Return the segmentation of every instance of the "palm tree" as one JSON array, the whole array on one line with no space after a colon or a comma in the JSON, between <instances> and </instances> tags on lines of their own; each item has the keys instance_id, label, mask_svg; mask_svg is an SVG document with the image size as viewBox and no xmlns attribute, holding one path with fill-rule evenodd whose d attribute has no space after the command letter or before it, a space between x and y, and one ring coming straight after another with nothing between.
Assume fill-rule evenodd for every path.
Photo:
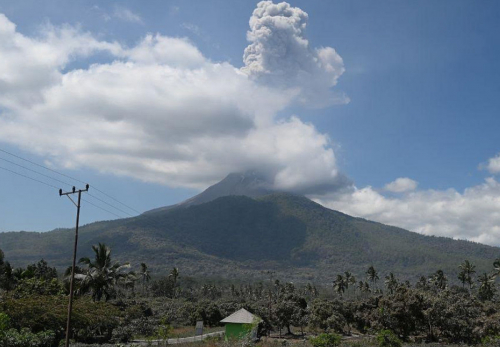
<instances>
[{"instance_id":1,"label":"palm tree","mask_svg":"<svg viewBox=\"0 0 500 347\"><path fill-rule=\"evenodd\" d=\"M145 291L146 287L146 283L150 281L151 278L149 270L146 264L145 263L141 263L141 267L140 274L143 286L143 291Z\"/></svg>"},{"instance_id":2,"label":"palm tree","mask_svg":"<svg viewBox=\"0 0 500 347\"><path fill-rule=\"evenodd\" d=\"M390 294L393 294L394 290L397 288L398 284L399 284L397 279L393 273L391 272L390 274L385 277L385 284L387 288L390 292Z\"/></svg>"},{"instance_id":3,"label":"palm tree","mask_svg":"<svg viewBox=\"0 0 500 347\"><path fill-rule=\"evenodd\" d=\"M478 277L479 286L479 290L478 295L479 299L483 301L490 300L492 299L494 295L496 290L495 285L495 281L494 276L496 275L489 275L486 273L483 274Z\"/></svg>"},{"instance_id":4,"label":"palm tree","mask_svg":"<svg viewBox=\"0 0 500 347\"><path fill-rule=\"evenodd\" d=\"M460 271L458 275L458 279L462 282L463 287L465 287L465 283L469 284L469 287L471 290L473 283L472 275L476 272L475 270L475 266L467 260L465 260L459 267Z\"/></svg>"},{"instance_id":5,"label":"palm tree","mask_svg":"<svg viewBox=\"0 0 500 347\"><path fill-rule=\"evenodd\" d=\"M500 258L498 258L494 261L493 265L494 267L494 271L493 276L496 277L499 275L500 275Z\"/></svg>"},{"instance_id":6,"label":"palm tree","mask_svg":"<svg viewBox=\"0 0 500 347\"><path fill-rule=\"evenodd\" d=\"M361 294L361 292L363 292L364 287L364 283L363 281L359 281L357 286Z\"/></svg>"},{"instance_id":7,"label":"palm tree","mask_svg":"<svg viewBox=\"0 0 500 347\"><path fill-rule=\"evenodd\" d=\"M87 257L79 259L79 263L87 266L87 269L80 269L79 273L75 274L75 278L78 282L79 286L78 293L83 294L91 291L93 301L99 301L104 297L105 301L109 300L115 293L115 286L121 283L128 284L135 280L135 274L131 272L126 273L121 271L131 266L127 263L123 264L116 262L113 264L111 260L111 251L109 247L99 242L98 246L93 245L92 248L95 254L94 261Z\"/></svg>"},{"instance_id":8,"label":"palm tree","mask_svg":"<svg viewBox=\"0 0 500 347\"><path fill-rule=\"evenodd\" d=\"M177 280L179 276L179 273L178 268L174 267L171 271L169 275L169 277L172 279L173 289L174 298L176 293L176 288Z\"/></svg>"},{"instance_id":9,"label":"palm tree","mask_svg":"<svg viewBox=\"0 0 500 347\"><path fill-rule=\"evenodd\" d=\"M377 280L379 280L378 272L375 269L373 265L371 265L366 272L367 278L369 280L372 282L373 286L375 286Z\"/></svg>"},{"instance_id":10,"label":"palm tree","mask_svg":"<svg viewBox=\"0 0 500 347\"><path fill-rule=\"evenodd\" d=\"M371 289L368 282L365 281L364 284L363 291L369 293L367 292L371 292Z\"/></svg>"},{"instance_id":11,"label":"palm tree","mask_svg":"<svg viewBox=\"0 0 500 347\"><path fill-rule=\"evenodd\" d=\"M342 297L342 296L346 289L347 288L346 281L342 275L337 275L337 279L334 282L333 287L336 292Z\"/></svg>"},{"instance_id":12,"label":"palm tree","mask_svg":"<svg viewBox=\"0 0 500 347\"><path fill-rule=\"evenodd\" d=\"M355 283L355 280L351 273L349 271L345 271L344 273L345 277L345 286L347 291L349 288L349 284L353 284L353 278Z\"/></svg>"},{"instance_id":13,"label":"palm tree","mask_svg":"<svg viewBox=\"0 0 500 347\"><path fill-rule=\"evenodd\" d=\"M431 283L432 283L438 288L442 290L446 289L447 285L447 278L442 270L438 270L431 278Z\"/></svg>"}]
</instances>

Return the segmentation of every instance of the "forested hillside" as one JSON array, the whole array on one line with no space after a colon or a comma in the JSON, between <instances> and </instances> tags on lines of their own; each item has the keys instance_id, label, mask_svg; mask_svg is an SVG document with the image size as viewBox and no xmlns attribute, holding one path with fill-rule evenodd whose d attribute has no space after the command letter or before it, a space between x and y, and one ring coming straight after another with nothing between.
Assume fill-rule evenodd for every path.
<instances>
[{"instance_id":1,"label":"forested hillside","mask_svg":"<svg viewBox=\"0 0 500 347\"><path fill-rule=\"evenodd\" d=\"M471 242L427 236L349 216L326 208L304 197L282 193L274 194L253 198L245 196L225 196L206 203L161 209L132 218L91 224L82 227L80 233L79 256L86 256L92 245L103 242L111 246L118 259L130 261L134 267L143 262L149 263L154 272L162 272L174 266L181 268L185 274L208 277L247 278L262 278L262 271L272 270L295 281L314 281L320 283L331 283L333 274L346 270L361 275L369 265L373 265L382 272L393 272L404 278L414 279L441 269L452 273L465 258L477 264L478 271L486 271L491 265L492 260L499 256L500 249ZM73 235L73 230L60 229L45 233L23 232L0 233L0 244L6 255L14 265L20 266L43 258L61 269L69 265Z\"/></svg>"}]
</instances>

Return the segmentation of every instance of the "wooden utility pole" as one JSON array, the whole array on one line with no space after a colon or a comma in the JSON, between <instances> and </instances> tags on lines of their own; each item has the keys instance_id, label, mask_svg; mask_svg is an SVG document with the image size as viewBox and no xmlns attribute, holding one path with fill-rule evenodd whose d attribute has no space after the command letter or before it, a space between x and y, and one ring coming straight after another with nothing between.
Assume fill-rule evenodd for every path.
<instances>
[{"instance_id":1,"label":"wooden utility pole","mask_svg":"<svg viewBox=\"0 0 500 347\"><path fill-rule=\"evenodd\" d=\"M82 192L87 192L89 188L88 183L85 190L77 190L74 186L71 192L63 192L61 188L59 191L60 196L66 195L77 208L75 235L74 248L73 252L72 267L70 283L70 288L68 308L67 321L66 330L65 347L69 347L69 343L71 322L71 318L73 299L74 278L75 270L77 249L78 239L78 235L79 221L81 201L81 196ZM73 194L78 194L78 199L76 204L70 196Z\"/></svg>"}]
</instances>

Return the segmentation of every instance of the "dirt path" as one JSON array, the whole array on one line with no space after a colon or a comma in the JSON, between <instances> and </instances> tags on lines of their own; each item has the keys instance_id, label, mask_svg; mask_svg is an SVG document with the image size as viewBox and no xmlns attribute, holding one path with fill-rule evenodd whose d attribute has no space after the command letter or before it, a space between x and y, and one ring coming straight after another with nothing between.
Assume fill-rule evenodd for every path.
<instances>
[{"instance_id":1,"label":"dirt path","mask_svg":"<svg viewBox=\"0 0 500 347\"><path fill-rule=\"evenodd\" d=\"M224 335L224 331L217 331L219 332L214 332L196 336L181 338L176 338L168 339L168 343L169 345L174 344L191 343L192 342L201 341L209 337L219 336L223 336ZM128 345L141 345L145 346L149 343L152 343L153 346L158 345L158 341L161 345L163 342L163 340L134 340Z\"/></svg>"}]
</instances>

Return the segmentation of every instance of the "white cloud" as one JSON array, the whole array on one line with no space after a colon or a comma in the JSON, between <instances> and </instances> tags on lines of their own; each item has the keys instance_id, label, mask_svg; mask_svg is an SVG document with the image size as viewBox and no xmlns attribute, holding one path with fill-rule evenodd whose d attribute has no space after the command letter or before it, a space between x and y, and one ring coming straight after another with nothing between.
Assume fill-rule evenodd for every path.
<instances>
[{"instance_id":1,"label":"white cloud","mask_svg":"<svg viewBox=\"0 0 500 347\"><path fill-rule=\"evenodd\" d=\"M121 48L115 43L102 42L95 39L88 33L83 33L72 27L66 26L56 28L49 25L42 28L39 38L29 38L17 32L15 24L9 21L6 16L0 13L0 103L5 107L10 107L14 109L42 101L41 94L43 89L59 82L62 77L61 71L72 58L79 57L84 57L98 50L105 50L117 54Z\"/></svg>"},{"instance_id":2,"label":"white cloud","mask_svg":"<svg viewBox=\"0 0 500 347\"><path fill-rule=\"evenodd\" d=\"M327 136L317 132L313 125L304 123L297 117L281 120L275 118L278 111L283 110L295 100L297 93L294 89L272 86L249 77L247 73L225 62L211 62L187 39L148 34L133 47L98 40L90 34L68 26L63 28L45 27L37 39L21 35L4 15L0 17L0 110L0 139L44 156L57 165L72 168L89 167L99 171L170 185L203 188L231 172L253 169L264 171L278 188L307 191L318 185L329 186L341 185L344 179L338 172L335 155ZM81 61L99 51L106 51L113 58L107 63L99 63L80 69L66 68L70 62Z\"/></svg>"},{"instance_id":3,"label":"white cloud","mask_svg":"<svg viewBox=\"0 0 500 347\"><path fill-rule=\"evenodd\" d=\"M412 191L416 189L418 185L418 182L406 177L402 177L404 178L397 178L396 180L385 185L385 190L396 193L400 193L405 192Z\"/></svg>"},{"instance_id":4,"label":"white cloud","mask_svg":"<svg viewBox=\"0 0 500 347\"><path fill-rule=\"evenodd\" d=\"M143 21L141 17L137 14L133 12L129 9L125 7L119 6L115 6L114 12L113 13L113 17L120 19L124 21L130 22L132 23L143 24Z\"/></svg>"},{"instance_id":5,"label":"white cloud","mask_svg":"<svg viewBox=\"0 0 500 347\"><path fill-rule=\"evenodd\" d=\"M500 172L500 154L498 154L494 157L490 158L487 165L486 164L486 169L492 174L499 174Z\"/></svg>"},{"instance_id":6,"label":"white cloud","mask_svg":"<svg viewBox=\"0 0 500 347\"><path fill-rule=\"evenodd\" d=\"M376 191L370 186L360 189L354 188L345 192L317 198L316 201L330 208L338 210L348 214L403 228L428 235L434 235L465 239L498 246L500 245L500 183L493 178L487 178L483 184L471 187L460 193L453 189L443 191L429 190L413 192L398 198L389 198Z\"/></svg>"},{"instance_id":7,"label":"white cloud","mask_svg":"<svg viewBox=\"0 0 500 347\"><path fill-rule=\"evenodd\" d=\"M287 2L275 4L270 1L261 1L253 12L249 22L250 30L247 34L247 38L251 43L244 51L244 61L245 65L242 70L249 74L253 79L282 88L297 88L299 95L298 102L313 107L322 107L332 104L349 102L348 98L340 93L334 93L330 88L336 85L339 78L345 70L342 59L332 47L326 47L314 49L310 48L305 33L308 17L307 13L298 8L291 7Z\"/></svg>"},{"instance_id":8,"label":"white cloud","mask_svg":"<svg viewBox=\"0 0 500 347\"><path fill-rule=\"evenodd\" d=\"M193 68L200 67L207 61L201 52L186 39L174 38L163 36L158 34L154 35L148 34L138 45L121 53L130 60L145 65L163 65L175 68L178 67L184 67Z\"/></svg>"}]
</instances>

